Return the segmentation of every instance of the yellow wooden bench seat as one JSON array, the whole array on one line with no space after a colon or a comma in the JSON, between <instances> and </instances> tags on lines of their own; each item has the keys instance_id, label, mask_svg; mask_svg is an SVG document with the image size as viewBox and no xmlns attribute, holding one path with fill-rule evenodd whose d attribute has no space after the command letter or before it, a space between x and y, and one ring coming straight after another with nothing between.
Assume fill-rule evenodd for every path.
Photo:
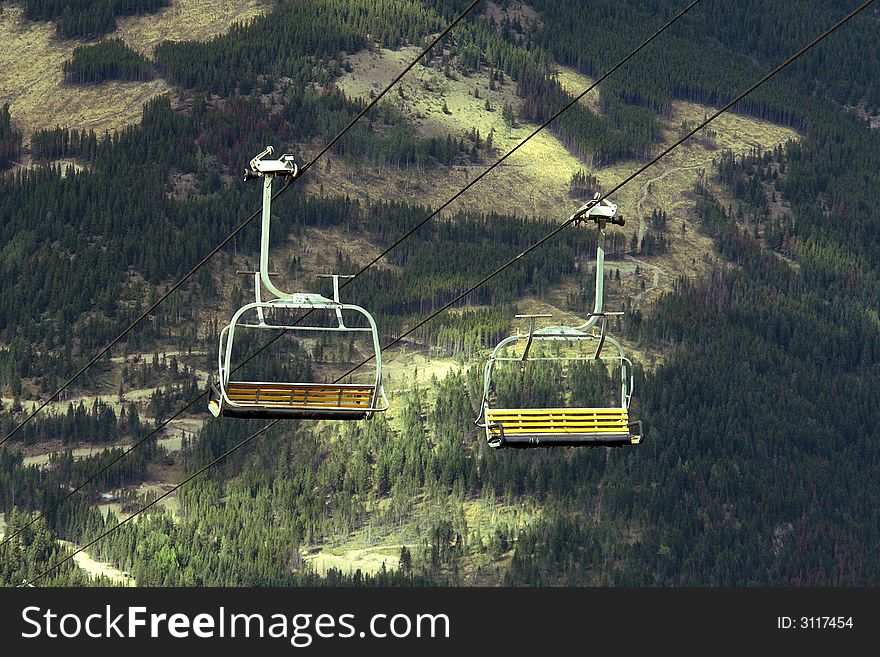
<instances>
[{"instance_id":1,"label":"yellow wooden bench seat","mask_svg":"<svg viewBox=\"0 0 880 657\"><path fill-rule=\"evenodd\" d=\"M548 409L486 409L487 434L490 444L514 446L565 445L589 444L606 445L639 444L641 437L640 423L630 423L628 410L624 408L552 408Z\"/></svg>"},{"instance_id":2,"label":"yellow wooden bench seat","mask_svg":"<svg viewBox=\"0 0 880 657\"><path fill-rule=\"evenodd\" d=\"M354 418L364 416L372 407L375 390L374 385L229 382L225 389L230 405L219 398L219 389L212 397L208 407L216 415L244 417L277 417L317 419Z\"/></svg>"},{"instance_id":3,"label":"yellow wooden bench seat","mask_svg":"<svg viewBox=\"0 0 880 657\"><path fill-rule=\"evenodd\" d=\"M231 401L238 405L255 405L264 406L268 405L317 407L370 408L375 386L365 385L319 385L297 384L268 384L244 382L230 382L226 389L227 395Z\"/></svg>"}]
</instances>

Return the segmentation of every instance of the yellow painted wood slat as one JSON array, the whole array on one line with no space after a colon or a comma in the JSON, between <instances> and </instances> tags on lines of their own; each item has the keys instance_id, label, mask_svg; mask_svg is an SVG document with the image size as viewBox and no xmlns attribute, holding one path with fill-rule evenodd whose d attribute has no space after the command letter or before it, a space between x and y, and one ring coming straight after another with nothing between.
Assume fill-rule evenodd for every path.
<instances>
[{"instance_id":1,"label":"yellow painted wood slat","mask_svg":"<svg viewBox=\"0 0 880 657\"><path fill-rule=\"evenodd\" d=\"M318 395L310 394L306 395L298 392L290 393L268 393L260 392L259 397L264 398L290 399L291 397L296 398L323 399L332 399L345 398L356 399L369 398L373 395L370 393L344 394L330 394ZM248 398L256 398L256 394L251 392L229 391L226 394L231 398L237 397Z\"/></svg>"},{"instance_id":2,"label":"yellow painted wood slat","mask_svg":"<svg viewBox=\"0 0 880 657\"><path fill-rule=\"evenodd\" d=\"M371 386L354 388L342 387L327 387L315 388L300 386L291 386L287 387L273 386L260 387L256 386L244 386L237 384L233 384L226 387L227 394L256 395L254 394L288 395L292 393L296 395L321 396L361 396L370 396L375 389Z\"/></svg>"},{"instance_id":3,"label":"yellow painted wood slat","mask_svg":"<svg viewBox=\"0 0 880 657\"><path fill-rule=\"evenodd\" d=\"M289 397L261 397L257 399L254 397L238 397L234 395L228 398L233 401L287 404L328 404L332 405L341 402L356 404L362 403L367 404L370 402L370 397L346 397L342 399L315 399L310 397L309 399L296 398L292 399Z\"/></svg>"},{"instance_id":4,"label":"yellow painted wood slat","mask_svg":"<svg viewBox=\"0 0 880 657\"><path fill-rule=\"evenodd\" d=\"M621 408L591 408L569 409L552 408L554 409L497 409L488 411L486 416L489 423L502 425L488 428L491 434L498 435L502 433L510 435L545 434L629 434L628 410Z\"/></svg>"},{"instance_id":5,"label":"yellow painted wood slat","mask_svg":"<svg viewBox=\"0 0 880 657\"><path fill-rule=\"evenodd\" d=\"M487 417L490 421L496 421L527 424L532 423L554 422L569 423L619 422L628 422L628 415L604 416L573 416L569 417L561 416L528 417L510 416L498 416L489 414Z\"/></svg>"},{"instance_id":6,"label":"yellow painted wood slat","mask_svg":"<svg viewBox=\"0 0 880 657\"><path fill-rule=\"evenodd\" d=\"M302 395L294 395L293 397L287 393L286 395L260 395L259 399L266 399L285 400L298 399L303 400L307 398ZM307 399L317 401L332 401L339 400L341 396L324 396L320 397L308 395ZM246 395L233 393L228 395L232 399L238 398L247 399L257 399L256 395ZM367 395L351 396L347 395L341 397L343 399L357 400L366 399L370 399L372 395Z\"/></svg>"},{"instance_id":7,"label":"yellow painted wood slat","mask_svg":"<svg viewBox=\"0 0 880 657\"><path fill-rule=\"evenodd\" d=\"M521 415L545 415L549 414L564 415L574 415L587 413L590 414L616 414L629 413L626 408L613 407L611 408L543 408L505 409L490 409L488 413L494 415L510 414Z\"/></svg>"},{"instance_id":8,"label":"yellow painted wood slat","mask_svg":"<svg viewBox=\"0 0 880 657\"><path fill-rule=\"evenodd\" d=\"M317 397L324 396L337 395L341 393L344 395L368 395L373 392L373 388L338 388L334 389L322 388L244 388L236 386L227 386L226 391L230 393L234 392L244 394L253 394L257 392L261 394L269 394L288 395L292 392L296 394L303 395L307 394L311 397L313 395Z\"/></svg>"},{"instance_id":9,"label":"yellow painted wood slat","mask_svg":"<svg viewBox=\"0 0 880 657\"><path fill-rule=\"evenodd\" d=\"M275 388L244 388L236 386L227 386L226 389L228 391L253 393L259 391L261 394L265 392L270 393L288 394L295 392L300 394L319 395L338 395L339 393L357 395L368 394L373 391L373 388Z\"/></svg>"},{"instance_id":10,"label":"yellow painted wood slat","mask_svg":"<svg viewBox=\"0 0 880 657\"><path fill-rule=\"evenodd\" d=\"M578 431L591 432L607 430L614 431L628 431L628 425L624 424L594 425L583 426L561 425L545 425L523 426L512 426L507 424L503 424L503 429L505 433L520 432L520 433L534 431L544 432L563 431Z\"/></svg>"},{"instance_id":11,"label":"yellow painted wood slat","mask_svg":"<svg viewBox=\"0 0 880 657\"><path fill-rule=\"evenodd\" d=\"M262 388L266 388L289 389L293 388L317 390L325 389L329 390L348 389L354 390L371 388L373 385L355 385L343 384L333 385L329 384L273 383L229 382L226 387L237 387L249 389Z\"/></svg>"},{"instance_id":12,"label":"yellow painted wood slat","mask_svg":"<svg viewBox=\"0 0 880 657\"><path fill-rule=\"evenodd\" d=\"M308 408L327 409L335 408L358 409L369 408L374 394L375 386L357 386L327 385L315 386L295 384L275 384L263 385L256 383L241 382L228 384L226 392L230 400L237 405L271 408Z\"/></svg>"},{"instance_id":13,"label":"yellow painted wood slat","mask_svg":"<svg viewBox=\"0 0 880 657\"><path fill-rule=\"evenodd\" d=\"M545 424L549 423L568 424L587 424L628 423L628 418L624 416L597 418L545 418L524 420L516 418L499 418L490 416L488 419L490 423L518 424L526 426L534 424Z\"/></svg>"},{"instance_id":14,"label":"yellow painted wood slat","mask_svg":"<svg viewBox=\"0 0 880 657\"><path fill-rule=\"evenodd\" d=\"M564 416L562 415L525 416L511 415L502 415L488 414L488 418L504 421L515 421L530 422L543 421L549 419L553 419L561 421L589 421L598 420L602 421L624 419L628 418L628 414L589 415L589 414Z\"/></svg>"},{"instance_id":15,"label":"yellow painted wood slat","mask_svg":"<svg viewBox=\"0 0 880 657\"><path fill-rule=\"evenodd\" d=\"M504 431L504 435L518 435L541 434L547 435L564 434L629 434L628 427L603 428L605 427L585 428L576 429L574 428L563 428L555 427L524 429L509 429L505 427ZM500 435L501 431L496 428L491 428L489 433Z\"/></svg>"}]
</instances>

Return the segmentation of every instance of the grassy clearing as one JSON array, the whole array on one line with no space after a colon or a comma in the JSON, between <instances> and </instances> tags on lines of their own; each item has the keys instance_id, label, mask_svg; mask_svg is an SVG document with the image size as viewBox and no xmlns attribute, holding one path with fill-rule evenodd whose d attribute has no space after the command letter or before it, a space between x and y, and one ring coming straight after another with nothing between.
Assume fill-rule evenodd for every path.
<instances>
[{"instance_id":1,"label":"grassy clearing","mask_svg":"<svg viewBox=\"0 0 880 657\"><path fill-rule=\"evenodd\" d=\"M655 208L665 209L670 216L667 230L671 243L669 254L608 264L621 270L624 293L638 306L647 305L670 287L678 275L698 277L710 267L706 255L712 252L711 240L697 230L690 213L693 203L690 193L701 174L711 172L712 161L724 149L744 153L753 148L767 149L799 136L795 131L762 120L726 113L713 122L714 136L696 135L614 195L628 223L624 230L629 238L634 232L640 244L645 232L641 219ZM537 126L523 124L513 129L504 124L500 109L505 102L520 106L511 81L491 92L485 73L448 78L437 69L418 66L401 81L402 95L391 93L389 101L413 120L423 135L462 135L475 127L484 136L494 129L495 160ZM548 131L543 131L448 210L509 211L524 215L562 219L578 204L568 194L569 179L576 170L589 168L575 157ZM481 172L489 162L425 172L403 171L389 167L373 170L355 169L334 158L332 168L310 184L313 192L342 193L366 199L375 198L376 189L382 189L386 197L437 206ZM337 82L349 96L366 98L379 91L415 55L415 48L356 53L351 59L353 70ZM712 110L699 104L675 101L668 116L661 118L663 142L658 149L675 141L687 126L693 127ZM609 189L635 171L642 163L628 160L594 171L604 189ZM558 67L558 79L569 92L581 93L593 80L567 67ZM598 90L581 101L594 112L599 110ZM484 108L487 97L494 112Z\"/></svg>"},{"instance_id":2,"label":"grassy clearing","mask_svg":"<svg viewBox=\"0 0 880 657\"><path fill-rule=\"evenodd\" d=\"M179 482L184 476L182 467L174 468L175 472L166 472L165 474L171 476L165 476L160 479L142 484L136 490L136 492L143 495L152 494L159 497L168 492L175 484L169 484L168 481ZM173 518L180 518L181 504L176 492L162 499L157 505L169 511Z\"/></svg>"},{"instance_id":3,"label":"grassy clearing","mask_svg":"<svg viewBox=\"0 0 880 657\"><path fill-rule=\"evenodd\" d=\"M420 385L426 386L432 378L443 379L450 373L461 366L461 362L455 358L426 356L423 349L402 343L393 351L393 359L388 359L387 364L383 361L383 375L386 385L393 390L404 390L411 386L414 377Z\"/></svg>"},{"instance_id":4,"label":"grassy clearing","mask_svg":"<svg viewBox=\"0 0 880 657\"><path fill-rule=\"evenodd\" d=\"M31 455L23 457L23 466L45 466L49 464L51 454L70 451L74 459L78 460L99 454L109 448L120 448L127 449L132 443L125 442L108 445L96 445L68 448L56 443L44 444L30 449L26 448L22 449L23 452L31 452ZM179 430L177 435L157 439L157 444L172 454L181 450L183 437ZM201 426L201 420L187 419L192 429L186 433L194 435ZM170 431L166 429L165 433Z\"/></svg>"},{"instance_id":5,"label":"grassy clearing","mask_svg":"<svg viewBox=\"0 0 880 657\"><path fill-rule=\"evenodd\" d=\"M144 82L113 82L92 86L63 85L63 63L72 56L73 49L80 42L55 39L55 23L25 21L21 7L9 6L0 15L0 41L5 45L0 51L0 67L5 73L0 79L0 102L8 102L14 122L23 130L26 143L34 130L59 125L79 129L94 129L98 132L111 131L140 121L144 102L171 89L162 79ZM22 53L39 53L39 56L22 56Z\"/></svg>"},{"instance_id":6,"label":"grassy clearing","mask_svg":"<svg viewBox=\"0 0 880 657\"><path fill-rule=\"evenodd\" d=\"M389 570L398 568L399 562L399 555L403 544L385 543L379 545L367 547L358 547L355 541L336 548L303 555L304 561L319 574L324 575L329 569L335 569L344 573L352 573L358 570L366 574L371 574L381 571L383 566Z\"/></svg>"},{"instance_id":7,"label":"grassy clearing","mask_svg":"<svg viewBox=\"0 0 880 657\"><path fill-rule=\"evenodd\" d=\"M151 495L155 499L166 493L186 475L181 465L162 468L151 468L151 474L146 482L136 486L131 486L127 490L141 496ZM96 505L102 515L106 519L111 511L121 521L131 517L135 511L128 505L124 511L122 502L116 501L103 502ZM168 511L174 521L180 520L181 503L176 491L163 499L150 509L153 510L160 508Z\"/></svg>"},{"instance_id":8,"label":"grassy clearing","mask_svg":"<svg viewBox=\"0 0 880 657\"><path fill-rule=\"evenodd\" d=\"M23 131L26 146L33 131L58 125L76 129L93 129L100 134L137 123L141 120L143 104L154 97L172 91L171 85L160 79L144 82L112 82L87 86L64 85L62 64L70 58L79 41L56 39L54 22L26 22L21 6L6 4L0 18L0 69L5 72L0 78L0 103L9 103L13 121ZM246 20L268 10L271 5L263 0L227 0L219 2L204 0L175 0L172 6L153 15L137 16L119 19L117 32L112 35L121 38L131 47L150 56L154 47L162 40L206 39L224 32L235 22Z\"/></svg>"},{"instance_id":9,"label":"grassy clearing","mask_svg":"<svg viewBox=\"0 0 880 657\"><path fill-rule=\"evenodd\" d=\"M569 67L558 67L556 73L557 79L565 90L576 96L582 93L593 84L594 80L587 76L581 74ZM596 114L600 114L600 89L597 87L586 94L579 102Z\"/></svg>"},{"instance_id":10,"label":"grassy clearing","mask_svg":"<svg viewBox=\"0 0 880 657\"><path fill-rule=\"evenodd\" d=\"M78 567L83 570L91 577L96 579L102 576L106 577L111 580L114 584L128 587L132 587L136 586L136 581L125 572L121 571L108 563L95 560L86 550L75 554L73 560ZM59 540L58 543L73 550L79 549L77 545L65 540Z\"/></svg>"},{"instance_id":11,"label":"grassy clearing","mask_svg":"<svg viewBox=\"0 0 880 657\"><path fill-rule=\"evenodd\" d=\"M433 378L441 380L464 365L459 359L445 357L433 357L424 349L404 343L399 343L393 350L383 351L383 384L390 406L386 416L391 428L398 431L403 429L395 412L403 403L406 391L411 390L414 382L425 394L424 399L429 406L437 400L436 389L430 384Z\"/></svg>"},{"instance_id":12,"label":"grassy clearing","mask_svg":"<svg viewBox=\"0 0 880 657\"><path fill-rule=\"evenodd\" d=\"M226 32L233 23L243 23L270 10L273 3L268 0L174 0L171 5L151 15L135 16L117 19L117 31L114 35L121 38L132 48L148 56L152 55L153 48L161 41L180 41L187 40L206 41L213 37Z\"/></svg>"},{"instance_id":13,"label":"grassy clearing","mask_svg":"<svg viewBox=\"0 0 880 657\"><path fill-rule=\"evenodd\" d=\"M535 125L521 123L516 129L505 125L501 111L505 101L519 107L513 83L509 80L500 88L490 92L488 77L482 72L466 77L456 72L455 79L447 78L437 69L417 66L399 83L404 96L392 91L388 100L411 118L424 136L443 136L450 134L457 138L476 128L484 139L494 128L495 159L528 135ZM569 178L583 166L550 132L542 132L449 209L453 212L461 210L486 211L514 211L529 216L559 217L574 204L568 196ZM390 198L437 206L470 181L487 166L488 162L450 167L426 172L404 171L389 167L379 170L354 169L335 158L330 172L324 173L320 179L326 193L343 193L362 198L375 198L377 188ZM352 97L369 98L370 92L377 93L419 52L416 48L408 47L395 51L385 49L355 54L351 58L353 71L339 79L338 86ZM313 181L311 187L317 191L319 184ZM474 88L478 88L479 98L474 96ZM492 109L486 111L487 98Z\"/></svg>"},{"instance_id":14,"label":"grassy clearing","mask_svg":"<svg viewBox=\"0 0 880 657\"><path fill-rule=\"evenodd\" d=\"M369 523L340 542L330 545L303 547L302 554L304 561L322 575L332 568L348 574L360 569L364 573L377 573L384 567L390 570L398 567L401 548L406 546L417 560L423 532L428 530L432 513L429 502L421 501L411 516L402 526L390 528ZM541 508L530 501L512 503L497 501L488 495L477 499L466 500L461 505L467 528L466 540L469 553L462 562L463 583L470 585L498 585L512 553L512 545L500 554L492 551L492 538L498 529L515 535L540 517Z\"/></svg>"}]
</instances>

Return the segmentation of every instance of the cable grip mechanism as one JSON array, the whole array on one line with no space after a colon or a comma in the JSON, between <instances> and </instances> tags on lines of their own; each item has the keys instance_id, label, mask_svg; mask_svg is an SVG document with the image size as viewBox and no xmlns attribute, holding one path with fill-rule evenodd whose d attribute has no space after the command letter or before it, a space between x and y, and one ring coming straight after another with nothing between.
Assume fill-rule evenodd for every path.
<instances>
[{"instance_id":1,"label":"cable grip mechanism","mask_svg":"<svg viewBox=\"0 0 880 657\"><path fill-rule=\"evenodd\" d=\"M600 229L604 229L607 223L621 226L625 226L625 218L617 213L618 206L604 198L597 192L592 199L585 204L577 211L573 217L573 223L583 223L589 221L595 222Z\"/></svg>"},{"instance_id":2,"label":"cable grip mechanism","mask_svg":"<svg viewBox=\"0 0 880 657\"><path fill-rule=\"evenodd\" d=\"M244 180L269 177L276 178L295 178L298 174L299 170L297 165L295 164L293 155L289 154L284 154L278 159L272 160L264 158L273 154L274 150L272 146L267 146L264 150L253 158L244 172Z\"/></svg>"}]
</instances>

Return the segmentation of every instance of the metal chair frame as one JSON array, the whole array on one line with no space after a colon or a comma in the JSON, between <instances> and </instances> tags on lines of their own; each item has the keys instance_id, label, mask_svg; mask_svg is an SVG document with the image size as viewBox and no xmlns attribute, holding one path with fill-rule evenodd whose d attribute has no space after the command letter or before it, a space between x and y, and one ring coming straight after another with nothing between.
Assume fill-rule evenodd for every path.
<instances>
[{"instance_id":1,"label":"metal chair frame","mask_svg":"<svg viewBox=\"0 0 880 657\"><path fill-rule=\"evenodd\" d=\"M360 306L339 302L339 279L348 277L332 274L320 276L333 279L333 299L311 293L286 293L275 286L270 277L269 259L272 189L275 178L295 178L299 173L291 155L284 155L278 160L263 159L274 152L271 145L250 161L250 168L245 171L245 180L256 178L263 180L263 197L259 269L253 272L240 272L254 275L255 302L246 304L234 313L228 325L220 331L218 353L218 382L210 387L209 409L214 416L247 417L276 417L318 419L363 419L371 417L373 413L386 411L389 405L382 383L382 358L377 325L372 315ZM370 333L375 365L369 408L354 408L340 404L336 406L323 405L317 409L304 404L285 407L260 407L258 403L241 404L230 398L228 390L230 384L261 384L261 382L230 382L235 334L237 328L291 332L350 333ZM336 324L327 326L293 323L274 323L266 321L267 312L273 310L302 310L335 315ZM347 384L320 384L289 382L262 383L267 386L290 386L292 393L295 388L311 386L344 389ZM366 319L367 326L347 326L343 318L344 311L356 313ZM241 321L246 314L256 312L257 322ZM275 298L263 301L262 288L268 290Z\"/></svg>"}]
</instances>

